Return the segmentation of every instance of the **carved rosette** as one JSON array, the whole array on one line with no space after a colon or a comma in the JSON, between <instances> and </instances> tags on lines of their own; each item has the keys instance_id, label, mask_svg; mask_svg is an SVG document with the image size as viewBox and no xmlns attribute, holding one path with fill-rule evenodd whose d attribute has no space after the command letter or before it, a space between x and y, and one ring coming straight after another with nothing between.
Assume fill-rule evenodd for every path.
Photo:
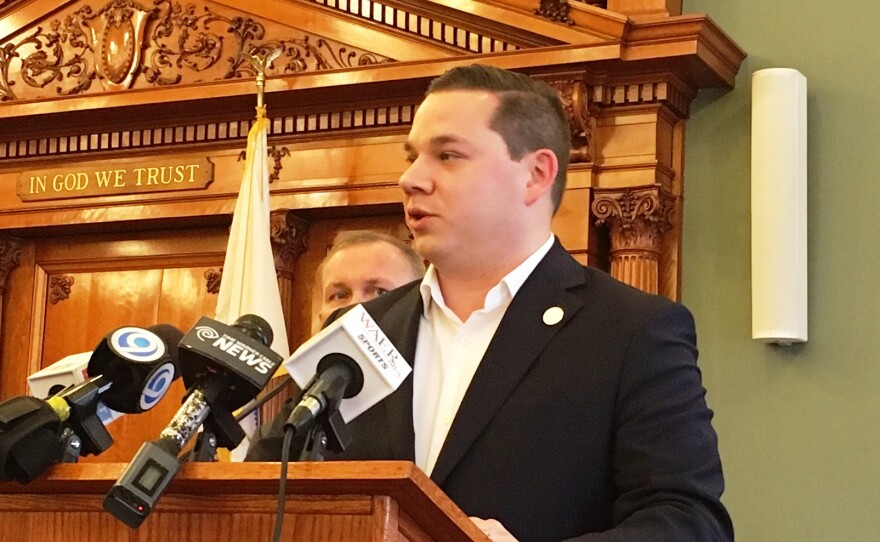
<instances>
[{"instance_id":1,"label":"carved rosette","mask_svg":"<svg viewBox=\"0 0 880 542\"><path fill-rule=\"evenodd\" d=\"M22 251L22 240L6 235L0 234L0 296L5 294L7 278L12 269L19 265Z\"/></svg>"},{"instance_id":2,"label":"carved rosette","mask_svg":"<svg viewBox=\"0 0 880 542\"><path fill-rule=\"evenodd\" d=\"M565 114L569 124L572 148L570 158L571 163L590 162L591 156L590 143L592 139L592 124L588 109L589 101L586 86L582 80L555 80L547 83L556 90L562 103Z\"/></svg>"},{"instance_id":3,"label":"carved rosette","mask_svg":"<svg viewBox=\"0 0 880 542\"><path fill-rule=\"evenodd\" d=\"M650 293L659 293L659 260L661 252L661 239L664 232L671 228L673 224L671 215L674 210L674 197L656 187L642 189L633 189L597 192L591 208L598 226L608 225L611 233L611 275L619 280Z\"/></svg>"},{"instance_id":4,"label":"carved rosette","mask_svg":"<svg viewBox=\"0 0 880 542\"><path fill-rule=\"evenodd\" d=\"M280 272L292 274L294 265L297 259L307 248L308 234L310 226L309 222L297 216L289 210L281 210L270 213L270 237L274 253L276 269Z\"/></svg>"}]
</instances>

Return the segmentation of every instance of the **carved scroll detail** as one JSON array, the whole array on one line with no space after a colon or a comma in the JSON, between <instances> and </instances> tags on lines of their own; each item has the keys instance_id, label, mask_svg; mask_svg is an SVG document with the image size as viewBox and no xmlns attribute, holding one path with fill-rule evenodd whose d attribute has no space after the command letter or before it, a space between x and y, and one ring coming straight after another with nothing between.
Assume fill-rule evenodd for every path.
<instances>
[{"instance_id":1,"label":"carved scroll detail","mask_svg":"<svg viewBox=\"0 0 880 542\"><path fill-rule=\"evenodd\" d=\"M392 62L389 58L348 46L302 31L293 36L269 38L263 22L225 9L161 0L153 0L153 8L145 8L133 0L111 0L98 9L89 4L51 21L47 28L39 25L21 39L0 45L0 101L49 97L49 93L39 91L54 84L57 95L82 94L89 90L94 79L99 78L107 90L118 90L135 86L158 86L205 80L229 79L256 76L245 54L260 48L280 48L281 56L267 71L267 75L287 74Z\"/></svg>"},{"instance_id":2,"label":"carved scroll detail","mask_svg":"<svg viewBox=\"0 0 880 542\"><path fill-rule=\"evenodd\" d=\"M49 292L50 303L55 304L69 298L72 287L75 281L74 276L64 275L55 275L50 277Z\"/></svg>"},{"instance_id":3,"label":"carved scroll detail","mask_svg":"<svg viewBox=\"0 0 880 542\"><path fill-rule=\"evenodd\" d=\"M206 280L206 289L207 293L217 295L219 292L223 268L218 271L212 268L205 271L204 276Z\"/></svg>"},{"instance_id":4,"label":"carved scroll detail","mask_svg":"<svg viewBox=\"0 0 880 542\"><path fill-rule=\"evenodd\" d=\"M19 265L22 251L22 240L6 235L0 234L0 296L5 294L7 278L10 272Z\"/></svg>"},{"instance_id":5,"label":"carved scroll detail","mask_svg":"<svg viewBox=\"0 0 880 542\"><path fill-rule=\"evenodd\" d=\"M582 80L562 80L548 82L557 92L563 105L564 111L569 123L572 147L571 152L571 163L588 162L592 159L590 145L592 138L592 123L588 108L588 97L586 87Z\"/></svg>"},{"instance_id":6,"label":"carved scroll detail","mask_svg":"<svg viewBox=\"0 0 880 542\"><path fill-rule=\"evenodd\" d=\"M268 156L274 160L273 170L270 174L268 181L270 184L279 179L281 170L283 169L282 158L290 155L289 149L286 147L277 148L276 146L271 146L267 151ZM242 161L246 160L246 151L241 151L237 157L237 161Z\"/></svg>"},{"instance_id":7,"label":"carved scroll detail","mask_svg":"<svg viewBox=\"0 0 880 542\"><path fill-rule=\"evenodd\" d=\"M308 236L310 228L310 222L297 216L293 212L286 210L280 210L270 213L270 236L273 248L276 269L283 272L292 273L293 267L297 259L308 248Z\"/></svg>"},{"instance_id":8,"label":"carved scroll detail","mask_svg":"<svg viewBox=\"0 0 880 542\"><path fill-rule=\"evenodd\" d=\"M597 193L591 208L598 226L609 225L611 235L611 275L631 285L651 293L658 293L659 283L658 277L661 248L660 244L662 234L673 226L672 215L675 201L674 197L656 187L642 189L631 189L620 191L605 191Z\"/></svg>"}]
</instances>

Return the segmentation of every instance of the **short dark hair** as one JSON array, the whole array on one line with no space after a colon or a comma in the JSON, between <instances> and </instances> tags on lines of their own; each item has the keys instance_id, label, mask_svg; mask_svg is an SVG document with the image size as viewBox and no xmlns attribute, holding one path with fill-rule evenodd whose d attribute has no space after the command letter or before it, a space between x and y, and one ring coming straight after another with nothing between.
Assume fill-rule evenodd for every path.
<instances>
[{"instance_id":1,"label":"short dark hair","mask_svg":"<svg viewBox=\"0 0 880 542\"><path fill-rule=\"evenodd\" d=\"M571 146L569 125L560 99L555 90L547 84L523 74L485 65L474 64L451 69L433 80L426 94L454 90L485 90L498 96L499 104L490 121L489 127L501 135L507 146L511 158L518 161L526 154L542 148L550 149L557 157L559 168L551 191L554 213L558 210L565 188Z\"/></svg>"},{"instance_id":2,"label":"short dark hair","mask_svg":"<svg viewBox=\"0 0 880 542\"><path fill-rule=\"evenodd\" d=\"M347 248L379 242L383 242L393 246L401 253L409 264L415 277L422 277L425 272L424 260L409 244L394 236L376 231L368 230L351 230L337 233L332 246L318 268L318 275L319 281L325 263L335 254Z\"/></svg>"}]
</instances>

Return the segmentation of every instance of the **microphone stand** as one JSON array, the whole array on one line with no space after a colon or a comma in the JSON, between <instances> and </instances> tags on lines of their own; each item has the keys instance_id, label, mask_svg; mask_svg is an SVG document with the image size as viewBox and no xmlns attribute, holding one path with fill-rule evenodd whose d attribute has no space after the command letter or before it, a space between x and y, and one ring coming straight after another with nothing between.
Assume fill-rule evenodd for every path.
<instances>
[{"instance_id":1,"label":"microphone stand","mask_svg":"<svg viewBox=\"0 0 880 542\"><path fill-rule=\"evenodd\" d=\"M326 410L316 417L307 435L305 445L299 457L299 461L324 461L327 452L340 453L351 443L352 437L349 429L338 410L339 401L331 401Z\"/></svg>"}]
</instances>

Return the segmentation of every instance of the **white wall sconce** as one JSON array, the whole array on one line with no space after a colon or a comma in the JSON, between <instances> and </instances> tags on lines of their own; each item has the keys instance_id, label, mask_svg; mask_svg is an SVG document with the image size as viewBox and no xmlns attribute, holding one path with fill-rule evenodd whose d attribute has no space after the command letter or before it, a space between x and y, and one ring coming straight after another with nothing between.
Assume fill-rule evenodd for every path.
<instances>
[{"instance_id":1,"label":"white wall sconce","mask_svg":"<svg viewBox=\"0 0 880 542\"><path fill-rule=\"evenodd\" d=\"M807 228L807 93L806 78L795 69L775 68L755 71L752 76L751 153L751 263L752 285L752 339L776 344L788 345L807 341Z\"/></svg>"}]
</instances>

